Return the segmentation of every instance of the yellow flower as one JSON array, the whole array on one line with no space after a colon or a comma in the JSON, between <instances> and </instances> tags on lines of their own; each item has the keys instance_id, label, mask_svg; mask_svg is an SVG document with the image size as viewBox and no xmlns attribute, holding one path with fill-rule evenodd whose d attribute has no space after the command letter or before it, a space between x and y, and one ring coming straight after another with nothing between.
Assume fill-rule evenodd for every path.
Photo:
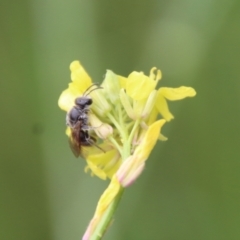
<instances>
[{"instance_id":1,"label":"yellow flower","mask_svg":"<svg viewBox=\"0 0 240 240\"><path fill-rule=\"evenodd\" d=\"M127 79L119 76L120 83L124 90L120 91L120 99L128 115L131 119L136 120L140 118L145 118L149 115L153 108L157 97L157 92L155 88L162 75L160 70L157 70L156 68L152 68L149 76L144 75L144 73L140 72L134 72L129 75ZM155 74L156 69L157 71Z\"/></svg>"},{"instance_id":2,"label":"yellow flower","mask_svg":"<svg viewBox=\"0 0 240 240\"><path fill-rule=\"evenodd\" d=\"M195 96L196 94L195 90L190 87L168 88L164 87L157 89L157 85L162 76L161 71L156 68L151 69L148 77L142 72L131 72L128 77L119 76L108 69L101 87L93 83L91 79L82 66L77 60L70 64L71 76L71 82L66 90L62 92L58 102L60 108L67 112L67 118L69 118L69 113L74 108L77 112L77 124L84 125L84 129L80 128L78 131L81 141L88 141L83 148L85 153L80 155L85 158L87 165L84 172L90 171L92 176L96 176L102 180L111 179L110 184L101 197L98 203L94 216L89 225L83 239L86 240L104 233L98 233L98 226L104 219L105 214L109 214L110 210L119 199L123 189L131 185L141 174L145 166L146 161L149 157L151 152L158 140L168 140L161 132L162 127L166 122L171 120L174 117L168 109L167 100L173 101ZM86 97L93 100L85 110L76 106L75 98ZM66 132L71 141L73 137L73 131L77 131L75 126L70 125ZM95 89L90 86L96 86Z\"/></svg>"}]
</instances>

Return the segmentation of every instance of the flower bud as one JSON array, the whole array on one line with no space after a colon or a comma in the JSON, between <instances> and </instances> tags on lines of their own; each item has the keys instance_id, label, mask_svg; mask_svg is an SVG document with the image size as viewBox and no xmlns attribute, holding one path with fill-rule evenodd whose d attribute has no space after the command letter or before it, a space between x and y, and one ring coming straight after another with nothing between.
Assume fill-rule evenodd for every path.
<instances>
[{"instance_id":1,"label":"flower bud","mask_svg":"<svg viewBox=\"0 0 240 240\"><path fill-rule=\"evenodd\" d=\"M95 114L91 113L89 113L89 121L91 125L98 137L102 138L100 139L105 139L110 136L113 132L113 131L112 127L108 124L102 122Z\"/></svg>"},{"instance_id":2,"label":"flower bud","mask_svg":"<svg viewBox=\"0 0 240 240\"><path fill-rule=\"evenodd\" d=\"M101 86L103 87L104 94L106 99L107 99L114 105L118 104L119 100L119 96L120 86L119 78L115 73L110 70L107 70L104 81L103 82Z\"/></svg>"}]
</instances>

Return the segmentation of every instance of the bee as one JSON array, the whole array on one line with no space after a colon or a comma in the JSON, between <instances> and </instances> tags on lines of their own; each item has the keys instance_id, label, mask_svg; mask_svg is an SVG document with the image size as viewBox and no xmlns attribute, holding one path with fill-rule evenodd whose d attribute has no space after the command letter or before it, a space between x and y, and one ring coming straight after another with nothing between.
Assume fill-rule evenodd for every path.
<instances>
[{"instance_id":1,"label":"bee","mask_svg":"<svg viewBox=\"0 0 240 240\"><path fill-rule=\"evenodd\" d=\"M96 147L103 151L96 143L96 139L93 137L89 135L89 130L93 129L94 128L89 125L88 113L89 115L90 107L93 102L90 96L88 95L93 91L103 88L96 84L92 84L84 93L83 96L75 98L75 104L69 112L67 113L66 118L66 125L70 127L71 133L70 139L69 140L69 144L72 151L76 157L80 156L81 155L82 157L82 147L85 146L85 147L94 145Z\"/></svg>"}]
</instances>

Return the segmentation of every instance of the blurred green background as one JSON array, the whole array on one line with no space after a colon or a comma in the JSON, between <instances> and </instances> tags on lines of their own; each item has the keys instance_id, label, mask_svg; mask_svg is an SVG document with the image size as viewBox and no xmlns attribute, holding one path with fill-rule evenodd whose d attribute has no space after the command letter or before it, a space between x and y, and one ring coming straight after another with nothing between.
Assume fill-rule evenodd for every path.
<instances>
[{"instance_id":1,"label":"blurred green background","mask_svg":"<svg viewBox=\"0 0 240 240\"><path fill-rule=\"evenodd\" d=\"M170 139L166 142L159 142L152 155L143 174L135 184L127 190L115 217L115 221L105 239L123 240L240 240L240 234L240 113L239 109L240 93L240 0L137 0L121 1L93 0L74 0L64 1L50 0L14 1L0 0L0 108L1 113L0 140L0 240L75 240L81 238L92 216L99 197L108 183L91 177L83 172L85 164L83 160L75 158L69 149L65 132L65 113L58 108L57 101L60 94L67 86L70 79L69 66L71 61L79 59L92 77L95 82L101 81L106 69L110 69L121 75L127 75L134 70L148 72L154 65L163 71L162 85L176 87L182 85L194 87L198 93L196 97L179 102L169 103L175 119L164 127L163 132Z\"/></svg>"}]
</instances>

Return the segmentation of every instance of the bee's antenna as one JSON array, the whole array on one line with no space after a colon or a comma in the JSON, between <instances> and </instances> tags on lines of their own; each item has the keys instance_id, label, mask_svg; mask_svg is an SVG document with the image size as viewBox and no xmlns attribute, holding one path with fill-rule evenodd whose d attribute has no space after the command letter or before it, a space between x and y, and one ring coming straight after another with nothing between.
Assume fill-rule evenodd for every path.
<instances>
[{"instance_id":1,"label":"bee's antenna","mask_svg":"<svg viewBox=\"0 0 240 240\"><path fill-rule=\"evenodd\" d=\"M98 85L100 84L98 83L94 83L89 87L87 88L83 94L83 96L87 96L93 91L99 89L104 89ZM91 88L93 87L96 86L96 88L92 89Z\"/></svg>"},{"instance_id":2,"label":"bee's antenna","mask_svg":"<svg viewBox=\"0 0 240 240\"><path fill-rule=\"evenodd\" d=\"M97 86L98 88L99 84L98 83L94 83L88 87L83 94L85 97L85 95L92 87Z\"/></svg>"},{"instance_id":3,"label":"bee's antenna","mask_svg":"<svg viewBox=\"0 0 240 240\"><path fill-rule=\"evenodd\" d=\"M97 86L97 87L88 92L85 96L87 96L92 92L98 89L103 89L103 87L99 86Z\"/></svg>"}]
</instances>

